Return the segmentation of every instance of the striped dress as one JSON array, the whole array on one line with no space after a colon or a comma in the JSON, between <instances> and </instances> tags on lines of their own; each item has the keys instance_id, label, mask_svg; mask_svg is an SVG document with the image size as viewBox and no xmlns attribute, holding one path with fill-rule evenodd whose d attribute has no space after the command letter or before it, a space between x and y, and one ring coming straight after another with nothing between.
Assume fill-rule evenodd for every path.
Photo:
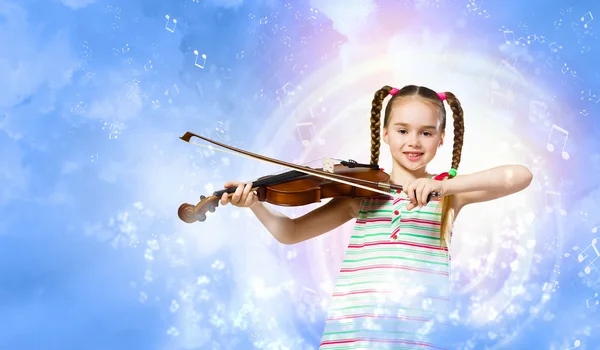
<instances>
[{"instance_id":1,"label":"striped dress","mask_svg":"<svg viewBox=\"0 0 600 350\"><path fill-rule=\"evenodd\" d=\"M440 246L440 234L441 204L440 200L431 200L424 208L405 209L410 200L405 193L392 193L393 198L384 196L363 199L333 294L319 349L448 349L442 334L447 331L449 304L450 256L447 248Z\"/></svg>"}]
</instances>

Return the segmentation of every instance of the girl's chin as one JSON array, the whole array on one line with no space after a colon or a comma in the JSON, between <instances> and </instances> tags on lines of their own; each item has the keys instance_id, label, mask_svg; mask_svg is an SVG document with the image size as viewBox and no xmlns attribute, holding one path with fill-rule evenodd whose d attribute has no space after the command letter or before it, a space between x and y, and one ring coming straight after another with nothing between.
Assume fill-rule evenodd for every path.
<instances>
[{"instance_id":1,"label":"girl's chin","mask_svg":"<svg viewBox=\"0 0 600 350\"><path fill-rule=\"evenodd\" d=\"M401 166L402 165L405 168L412 171L415 171L419 169L424 167L425 165L420 162L416 162L402 161L404 162L399 162Z\"/></svg>"}]
</instances>

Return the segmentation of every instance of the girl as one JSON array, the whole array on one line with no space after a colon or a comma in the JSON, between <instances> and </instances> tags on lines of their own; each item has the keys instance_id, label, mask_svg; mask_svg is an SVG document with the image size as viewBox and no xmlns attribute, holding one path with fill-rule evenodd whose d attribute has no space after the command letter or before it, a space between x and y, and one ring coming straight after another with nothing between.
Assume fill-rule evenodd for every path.
<instances>
[{"instance_id":1,"label":"girl","mask_svg":"<svg viewBox=\"0 0 600 350\"><path fill-rule=\"evenodd\" d=\"M379 122L383 101L388 95L392 96L385 109L383 127L383 140L389 147L394 161L389 182L403 186L400 194L390 189L390 196L378 196L366 199L354 198L335 198L301 217L292 219L258 201L250 183L228 182L224 187L237 186L235 193L222 195L221 203L250 208L270 233L282 244L295 244L328 232L352 219L357 219L338 278L321 342L320 349L380 349L384 348L407 349L443 349L449 342L441 336L448 327L450 259L449 249L453 223L461 209L468 204L487 201L513 194L526 188L532 180L532 174L526 167L519 165L507 165L467 175L456 175L460 160L464 128L462 107L455 95L449 92L439 94L428 88L410 85L399 89L385 86L376 92L372 103L371 118L373 146L371 164L377 164L379 155L380 131ZM444 142L446 120L445 99L453 113L454 137L451 171L436 176L425 169ZM427 201L428 194L435 191L441 196Z\"/></svg>"}]
</instances>

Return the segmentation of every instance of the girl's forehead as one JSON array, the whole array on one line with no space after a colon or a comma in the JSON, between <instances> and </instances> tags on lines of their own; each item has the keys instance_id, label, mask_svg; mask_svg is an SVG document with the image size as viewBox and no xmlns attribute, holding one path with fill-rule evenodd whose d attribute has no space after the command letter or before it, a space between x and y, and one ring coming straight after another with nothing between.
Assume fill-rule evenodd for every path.
<instances>
[{"instance_id":1,"label":"girl's forehead","mask_svg":"<svg viewBox=\"0 0 600 350\"><path fill-rule=\"evenodd\" d=\"M391 106L391 113L395 115L414 114L438 114L438 107L432 103L428 101L423 101L422 99L408 98L395 101Z\"/></svg>"},{"instance_id":2,"label":"girl's forehead","mask_svg":"<svg viewBox=\"0 0 600 350\"><path fill-rule=\"evenodd\" d=\"M440 122L440 111L434 106L422 103L417 105L415 104L411 105L399 106L391 110L390 117L390 123L394 124L400 122L408 124L428 124Z\"/></svg>"}]
</instances>

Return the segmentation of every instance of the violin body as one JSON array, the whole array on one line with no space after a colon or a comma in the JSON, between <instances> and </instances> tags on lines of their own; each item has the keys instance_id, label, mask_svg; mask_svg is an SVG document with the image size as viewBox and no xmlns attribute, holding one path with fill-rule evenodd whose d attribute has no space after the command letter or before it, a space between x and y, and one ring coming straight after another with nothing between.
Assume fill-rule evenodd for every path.
<instances>
[{"instance_id":1,"label":"violin body","mask_svg":"<svg viewBox=\"0 0 600 350\"><path fill-rule=\"evenodd\" d=\"M314 176L309 175L284 183L257 187L257 191L258 200L281 206L301 206L321 202L322 199L331 198L346 198L367 197L378 196L377 192L372 191L345 184L332 181ZM388 174L380 170L362 167L355 167L351 168L337 163L334 167L334 173L340 175L356 179L360 179L375 182L387 182L391 178Z\"/></svg>"},{"instance_id":2,"label":"violin body","mask_svg":"<svg viewBox=\"0 0 600 350\"><path fill-rule=\"evenodd\" d=\"M320 202L324 199L331 198L351 198L381 196L380 192L359 187L326 179L296 171L290 171L282 174L261 177L253 182L253 188L256 192L258 200L280 206L302 206ZM205 221L207 212L214 212L218 206L220 200L223 193L234 193L238 186L234 186L220 191L216 191L210 196L201 196L200 202L196 205L185 203L181 205L178 211L178 215L181 220L188 223L192 223L196 221ZM391 177L377 166L348 162L343 162L347 165L337 164L333 167L335 175L342 175L347 179L353 179L373 183L387 183Z\"/></svg>"}]
</instances>

